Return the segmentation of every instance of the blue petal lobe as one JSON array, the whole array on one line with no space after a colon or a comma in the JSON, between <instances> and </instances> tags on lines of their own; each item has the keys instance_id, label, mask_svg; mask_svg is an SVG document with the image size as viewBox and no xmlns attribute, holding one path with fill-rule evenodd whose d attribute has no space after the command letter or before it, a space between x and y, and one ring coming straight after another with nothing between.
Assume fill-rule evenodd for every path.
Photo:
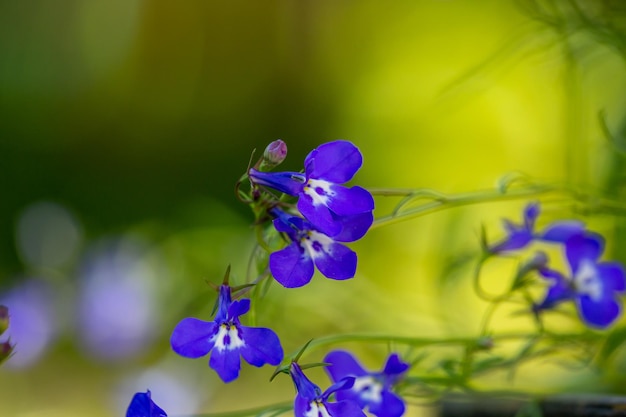
<instances>
[{"instance_id":1,"label":"blue petal lobe","mask_svg":"<svg viewBox=\"0 0 626 417\"><path fill-rule=\"evenodd\" d=\"M272 188L289 195L298 195L302 189L304 181L304 177L302 174L294 172L277 172L273 173L267 172L261 172L252 168L249 172L250 178L254 183Z\"/></svg>"},{"instance_id":2,"label":"blue petal lobe","mask_svg":"<svg viewBox=\"0 0 626 417\"><path fill-rule=\"evenodd\" d=\"M566 252L566 256L571 267L574 276L578 270L581 261L585 259L587 260L596 261L600 256L604 248L604 239L598 234L587 233L583 235L576 235L567 240L565 246Z\"/></svg>"},{"instance_id":3,"label":"blue petal lobe","mask_svg":"<svg viewBox=\"0 0 626 417\"><path fill-rule=\"evenodd\" d=\"M327 408L328 412L331 417L366 417L366 415L361 409L358 404L352 401L340 401L333 403L327 403L325 404Z\"/></svg>"},{"instance_id":4,"label":"blue petal lobe","mask_svg":"<svg viewBox=\"0 0 626 417\"><path fill-rule=\"evenodd\" d=\"M273 224L275 228L278 232L286 233L291 236L291 235L294 231L294 230L290 223L284 221L283 217L278 218L274 219Z\"/></svg>"},{"instance_id":5,"label":"blue petal lobe","mask_svg":"<svg viewBox=\"0 0 626 417\"><path fill-rule=\"evenodd\" d=\"M622 292L626 290L626 279L623 265L617 262L604 262L596 265L597 272L601 279L603 288L608 291L613 291Z\"/></svg>"},{"instance_id":6,"label":"blue petal lobe","mask_svg":"<svg viewBox=\"0 0 626 417\"><path fill-rule=\"evenodd\" d=\"M226 348L222 350L216 349L212 351L209 363L210 367L215 370L222 380L226 383L233 381L238 377L240 369L240 353L238 348L232 349Z\"/></svg>"},{"instance_id":7,"label":"blue petal lobe","mask_svg":"<svg viewBox=\"0 0 626 417\"><path fill-rule=\"evenodd\" d=\"M215 316L215 322L221 322L226 320L228 316L228 309L232 302L231 295L231 289L229 285L220 285L218 300L218 308L217 312Z\"/></svg>"},{"instance_id":8,"label":"blue petal lobe","mask_svg":"<svg viewBox=\"0 0 626 417\"><path fill-rule=\"evenodd\" d=\"M565 277L557 271L552 270L545 268L540 270L541 275L549 280L551 284L543 301L535 307L538 310L548 309L552 308L557 304L565 300L574 298L575 294Z\"/></svg>"},{"instance_id":9,"label":"blue petal lobe","mask_svg":"<svg viewBox=\"0 0 626 417\"><path fill-rule=\"evenodd\" d=\"M294 403L294 417L306 417L307 414L311 406L310 403L311 400L306 398L299 394L297 394Z\"/></svg>"},{"instance_id":10,"label":"blue petal lobe","mask_svg":"<svg viewBox=\"0 0 626 417\"><path fill-rule=\"evenodd\" d=\"M526 229L530 231L534 228L535 222L540 212L540 207L538 203L531 203L526 206L524 213L524 224Z\"/></svg>"},{"instance_id":11,"label":"blue petal lobe","mask_svg":"<svg viewBox=\"0 0 626 417\"><path fill-rule=\"evenodd\" d=\"M612 298L604 298L598 301L594 301L588 295L583 295L578 300L579 310L583 320L591 326L599 328L606 328L621 314L621 308L619 302Z\"/></svg>"},{"instance_id":12,"label":"blue petal lobe","mask_svg":"<svg viewBox=\"0 0 626 417\"><path fill-rule=\"evenodd\" d=\"M290 366L290 376L291 376L295 386L298 393L298 397L300 397L307 400L307 402L312 400L319 399L321 395L321 391L317 385L310 381L302 371L300 367L297 362L292 362Z\"/></svg>"},{"instance_id":13,"label":"blue petal lobe","mask_svg":"<svg viewBox=\"0 0 626 417\"><path fill-rule=\"evenodd\" d=\"M528 245L532 240L533 236L529 232L525 230L519 231L513 231L507 238L500 242L492 246L490 249L491 252L496 253L508 251L521 249Z\"/></svg>"},{"instance_id":14,"label":"blue petal lobe","mask_svg":"<svg viewBox=\"0 0 626 417\"><path fill-rule=\"evenodd\" d=\"M370 412L378 417L398 417L402 416L405 411L405 405L403 400L396 394L392 392L386 390L381 393L382 399L379 403L370 403L369 408Z\"/></svg>"},{"instance_id":15,"label":"blue petal lobe","mask_svg":"<svg viewBox=\"0 0 626 417\"><path fill-rule=\"evenodd\" d=\"M397 353L393 353L389 356L382 372L386 375L394 375L401 374L407 371L410 365L407 363L402 361Z\"/></svg>"},{"instance_id":16,"label":"blue petal lobe","mask_svg":"<svg viewBox=\"0 0 626 417\"><path fill-rule=\"evenodd\" d=\"M282 285L287 288L294 288L303 286L310 282L314 273L314 263L308 254L295 242L283 249L272 253L269 257L269 262L270 270L275 279Z\"/></svg>"},{"instance_id":17,"label":"blue petal lobe","mask_svg":"<svg viewBox=\"0 0 626 417\"><path fill-rule=\"evenodd\" d=\"M361 187L357 186L349 188L338 185L333 185L330 189L335 193L328 198L328 203L327 205L336 215L341 216L352 215L372 211L374 208L374 201L372 196L369 191Z\"/></svg>"},{"instance_id":18,"label":"blue petal lobe","mask_svg":"<svg viewBox=\"0 0 626 417\"><path fill-rule=\"evenodd\" d=\"M330 142L321 145L307 156L305 160L305 170L307 177L320 179L340 184L350 180L362 165L362 156L358 148L350 142L342 140Z\"/></svg>"},{"instance_id":19,"label":"blue petal lobe","mask_svg":"<svg viewBox=\"0 0 626 417\"><path fill-rule=\"evenodd\" d=\"M328 207L322 204L315 205L311 196L303 193L298 200L297 207L301 214L317 229L328 236L332 236L338 234L341 230L341 224L336 221Z\"/></svg>"},{"instance_id":20,"label":"blue petal lobe","mask_svg":"<svg viewBox=\"0 0 626 417\"><path fill-rule=\"evenodd\" d=\"M267 363L271 365L278 365L282 360L284 355L283 350L278 337L271 329L265 328L255 328L240 326L245 346L241 348L241 353L244 359L249 363L254 366L260 367Z\"/></svg>"},{"instance_id":21,"label":"blue petal lobe","mask_svg":"<svg viewBox=\"0 0 626 417\"><path fill-rule=\"evenodd\" d=\"M345 390L352 388L355 382L355 378L350 376L346 376L329 387L323 394L321 398L325 400L329 398L332 394L338 391Z\"/></svg>"},{"instance_id":22,"label":"blue petal lobe","mask_svg":"<svg viewBox=\"0 0 626 417\"><path fill-rule=\"evenodd\" d=\"M583 222L572 220L565 221L561 221L555 222L546 227L539 237L541 240L556 243L564 243L574 236L583 234L585 230L585 226Z\"/></svg>"},{"instance_id":23,"label":"blue petal lobe","mask_svg":"<svg viewBox=\"0 0 626 417\"><path fill-rule=\"evenodd\" d=\"M348 279L354 277L357 265L357 257L356 253L342 244L334 243L327 248L327 251L322 250L314 259L315 265L323 275L329 278L340 280Z\"/></svg>"},{"instance_id":24,"label":"blue petal lobe","mask_svg":"<svg viewBox=\"0 0 626 417\"><path fill-rule=\"evenodd\" d=\"M151 400L151 394L149 390L145 393L135 393L127 410L126 417L168 417L164 410L163 410Z\"/></svg>"},{"instance_id":25,"label":"blue petal lobe","mask_svg":"<svg viewBox=\"0 0 626 417\"><path fill-rule=\"evenodd\" d=\"M285 233L293 240L298 240L298 232L309 226L309 222L305 224L305 220L297 216L292 215L278 209L272 209L271 212L276 217L273 222L275 229L280 232Z\"/></svg>"},{"instance_id":26,"label":"blue petal lobe","mask_svg":"<svg viewBox=\"0 0 626 417\"><path fill-rule=\"evenodd\" d=\"M372 211L364 213L342 217L336 217L335 221L341 225L341 231L337 234L333 236L333 240L341 242L352 242L357 240L364 236L372 225L374 217Z\"/></svg>"},{"instance_id":27,"label":"blue petal lobe","mask_svg":"<svg viewBox=\"0 0 626 417\"><path fill-rule=\"evenodd\" d=\"M368 375L368 373L361 365L351 353L341 350L335 350L327 354L323 360L323 362L331 364L324 368L334 382L338 381L347 376L358 377Z\"/></svg>"},{"instance_id":28,"label":"blue petal lobe","mask_svg":"<svg viewBox=\"0 0 626 417\"><path fill-rule=\"evenodd\" d=\"M238 300L233 302L229 307L228 312L228 319L234 319L248 312L250 308L250 299L244 299Z\"/></svg>"},{"instance_id":29,"label":"blue petal lobe","mask_svg":"<svg viewBox=\"0 0 626 417\"><path fill-rule=\"evenodd\" d=\"M218 331L217 325L213 322L207 322L194 318L186 318L177 324L170 338L170 343L173 350L179 355L190 358L197 358L205 355L214 347L214 340L211 339Z\"/></svg>"}]
</instances>

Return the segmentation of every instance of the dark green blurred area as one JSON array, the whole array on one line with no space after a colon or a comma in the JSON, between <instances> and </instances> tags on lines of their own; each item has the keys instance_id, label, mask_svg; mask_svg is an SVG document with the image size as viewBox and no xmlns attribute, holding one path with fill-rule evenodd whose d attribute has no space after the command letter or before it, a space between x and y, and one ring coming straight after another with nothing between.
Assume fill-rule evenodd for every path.
<instances>
[{"instance_id":1,"label":"dark green blurred area","mask_svg":"<svg viewBox=\"0 0 626 417\"><path fill-rule=\"evenodd\" d=\"M351 140L363 151L365 164L355 180L365 187L427 187L450 193L490 188L505 173L519 170L539 179L581 185L616 200L624 199L626 9L620 0L588 1L475 0L361 1L281 1L261 2L114 0L106 1L0 1L0 290L7 290L36 275L60 292L59 335L34 366L0 371L0 415L108 416L121 407L129 377L156 368L189 383L199 403L181 406L175 413L232 409L290 399L293 393L286 378L263 390L271 371L246 368L240 386L223 386L202 359L193 361L175 356L168 348L169 332L180 319L191 315L208 319L215 296L203 281L219 282L227 264L233 264L233 277L243 282L254 241L249 210L235 199L234 188L256 147L258 155L268 143L281 137L290 149L282 169L300 171L305 154L321 143L339 138ZM275 328L289 353L312 337L345 331L377 331L436 335L468 331L467 321L480 315L462 295L441 305L436 280L477 248L477 230L482 223L497 231L500 217L518 218L523 201L460 209L374 231L352 247L359 253L358 277L340 284L317 276L309 287L289 292L274 285L256 315L257 323ZM138 263L148 268L156 307L149 348L128 357L113 360L94 357L83 350L74 321L83 272L93 252L111 240L129 238L140 238ZM43 201L67 208L79 224L80 242L71 260L56 267L30 264L18 247L18 225L26 209ZM609 237L612 257L624 261L624 223L608 212L584 219ZM588 214L558 202L546 210L545 221ZM387 214L395 203L380 198L375 215ZM363 349L372 365L383 348ZM615 388L624 378L615 375L602 387ZM468 311L446 310L456 303ZM75 388L81 395L62 396Z\"/></svg>"},{"instance_id":2,"label":"dark green blurred area","mask_svg":"<svg viewBox=\"0 0 626 417\"><path fill-rule=\"evenodd\" d=\"M199 197L210 195L240 211L245 209L233 199L233 184L245 169L252 148L262 148L274 138L288 138L292 154L300 154L331 135L335 89L329 89L325 75L316 68L310 37L316 7L309 3L294 3L221 5L213 2L190 2L179 8L168 2L119 1L102 4L87 2L41 2L33 3L5 2L0 6L0 111L3 119L0 132L2 189L0 270L5 273L19 271L12 236L13 222L19 209L36 199L52 199L69 204L87 221L89 232L96 234L125 227L146 218L168 219L176 209Z\"/></svg>"}]
</instances>

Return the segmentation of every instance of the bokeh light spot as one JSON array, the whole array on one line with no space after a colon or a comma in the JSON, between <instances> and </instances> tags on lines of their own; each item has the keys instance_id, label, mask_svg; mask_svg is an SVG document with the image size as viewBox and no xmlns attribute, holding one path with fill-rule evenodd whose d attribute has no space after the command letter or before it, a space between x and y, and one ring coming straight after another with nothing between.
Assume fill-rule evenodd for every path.
<instances>
[{"instance_id":1,"label":"bokeh light spot","mask_svg":"<svg viewBox=\"0 0 626 417\"><path fill-rule=\"evenodd\" d=\"M82 233L80 225L72 213L64 207L55 203L45 201L32 204L23 210L17 221L16 240L18 251L23 261L31 266L46 267L59 267L71 260L77 251L82 240Z\"/></svg>"},{"instance_id":2,"label":"bokeh light spot","mask_svg":"<svg viewBox=\"0 0 626 417\"><path fill-rule=\"evenodd\" d=\"M151 265L142 259L147 247L136 241L122 240L111 242L106 242L93 250L86 260L80 274L79 315L79 331L84 347L89 354L105 359L117 359L140 353L150 342L157 320L156 308L154 300L154 280L156 275Z\"/></svg>"}]
</instances>

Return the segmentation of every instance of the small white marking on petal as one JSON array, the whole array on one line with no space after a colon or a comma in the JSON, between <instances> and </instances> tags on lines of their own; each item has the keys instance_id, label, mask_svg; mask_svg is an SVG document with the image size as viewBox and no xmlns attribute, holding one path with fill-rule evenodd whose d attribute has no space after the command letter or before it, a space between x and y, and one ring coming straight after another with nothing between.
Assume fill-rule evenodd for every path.
<instances>
[{"instance_id":1,"label":"small white marking on petal","mask_svg":"<svg viewBox=\"0 0 626 417\"><path fill-rule=\"evenodd\" d=\"M593 263L587 260L582 260L577 273L573 278L573 282L576 290L579 294L584 294L589 296L594 301L598 301L602 295L602 283L597 274L597 271Z\"/></svg>"},{"instance_id":2,"label":"small white marking on petal","mask_svg":"<svg viewBox=\"0 0 626 417\"><path fill-rule=\"evenodd\" d=\"M358 393L359 397L364 400L368 402L373 402L378 403L382 401L382 397L381 394L383 389L383 385L374 378L370 376L364 376L355 378L354 384L351 389L352 390Z\"/></svg>"},{"instance_id":3,"label":"small white marking on petal","mask_svg":"<svg viewBox=\"0 0 626 417\"><path fill-rule=\"evenodd\" d=\"M318 401L313 401L309 403L310 407L305 414L305 417L331 417L323 403Z\"/></svg>"},{"instance_id":4,"label":"small white marking on petal","mask_svg":"<svg viewBox=\"0 0 626 417\"><path fill-rule=\"evenodd\" d=\"M331 197L335 195L335 193L331 187L334 184L323 180L309 179L303 188L304 193L308 195L312 198L314 206L322 205L326 206L330 196ZM324 192L322 194L318 193L318 189L320 189Z\"/></svg>"},{"instance_id":5,"label":"small white marking on petal","mask_svg":"<svg viewBox=\"0 0 626 417\"><path fill-rule=\"evenodd\" d=\"M322 233L317 232L313 231L309 231L306 236L301 239L301 243L307 251L310 257L314 259L331 253L331 246L335 243L333 239Z\"/></svg>"},{"instance_id":6,"label":"small white marking on petal","mask_svg":"<svg viewBox=\"0 0 626 417\"><path fill-rule=\"evenodd\" d=\"M220 325L220 329L215 337L216 341L214 346L221 352L225 350L233 350L238 349L245 346L245 342L239 337L237 329L235 325L229 325L224 323ZM229 339L228 344L225 344L225 339L227 335Z\"/></svg>"}]
</instances>

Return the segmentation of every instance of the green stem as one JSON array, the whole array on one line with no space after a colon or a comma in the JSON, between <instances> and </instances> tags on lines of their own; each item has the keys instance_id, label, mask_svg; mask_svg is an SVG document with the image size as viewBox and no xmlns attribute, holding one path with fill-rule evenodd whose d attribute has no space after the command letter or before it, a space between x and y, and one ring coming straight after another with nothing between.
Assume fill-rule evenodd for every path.
<instances>
[{"instance_id":1,"label":"green stem","mask_svg":"<svg viewBox=\"0 0 626 417\"><path fill-rule=\"evenodd\" d=\"M388 196L405 196L405 198L391 214L377 218L372 226L372 229L378 227L391 224L421 216L443 209L475 204L479 204L496 201L505 200L525 199L547 193L565 190L556 187L545 185L536 185L528 188L512 190L491 190L465 193L453 195L449 195L437 192L427 189L417 189L413 190L405 189L368 189L373 195ZM426 198L434 201L424 203L416 207L401 209L412 202Z\"/></svg>"},{"instance_id":2,"label":"green stem","mask_svg":"<svg viewBox=\"0 0 626 417\"><path fill-rule=\"evenodd\" d=\"M243 410L226 412L206 413L200 414L178 415L172 417L234 417L257 416L273 413L272 415L280 415L274 413L285 413L293 409L293 402L285 402L279 403Z\"/></svg>"},{"instance_id":3,"label":"green stem","mask_svg":"<svg viewBox=\"0 0 626 417\"><path fill-rule=\"evenodd\" d=\"M426 215L440 210L468 205L488 203L498 201L524 199L550 193L560 193L564 195L566 200L581 203L586 214L597 213L607 213L615 215L626 215L626 204L621 201L609 198L603 195L602 190L588 191L590 187L586 185L585 190L575 187L571 184L539 184L533 182L528 178L518 174L505 176L500 182L496 189L456 194L452 195L425 188L417 189L368 188L372 195L384 197L404 197L390 214L377 218L372 226L374 228ZM413 205L421 200L428 200L418 205Z\"/></svg>"},{"instance_id":4,"label":"green stem","mask_svg":"<svg viewBox=\"0 0 626 417\"><path fill-rule=\"evenodd\" d=\"M406 337L394 335L374 334L355 334L341 334L325 336L312 340L309 344L307 351L335 344L353 342L390 343L390 342L417 347L451 345L465 346L470 345L475 345L477 341L480 337L463 337L441 338ZM492 336L494 341L498 341L522 339L527 339L535 334L525 333L506 333ZM562 335L552 335L555 337L573 337L579 334L564 334ZM302 349L299 349L290 355L285 357L291 359Z\"/></svg>"}]
</instances>

